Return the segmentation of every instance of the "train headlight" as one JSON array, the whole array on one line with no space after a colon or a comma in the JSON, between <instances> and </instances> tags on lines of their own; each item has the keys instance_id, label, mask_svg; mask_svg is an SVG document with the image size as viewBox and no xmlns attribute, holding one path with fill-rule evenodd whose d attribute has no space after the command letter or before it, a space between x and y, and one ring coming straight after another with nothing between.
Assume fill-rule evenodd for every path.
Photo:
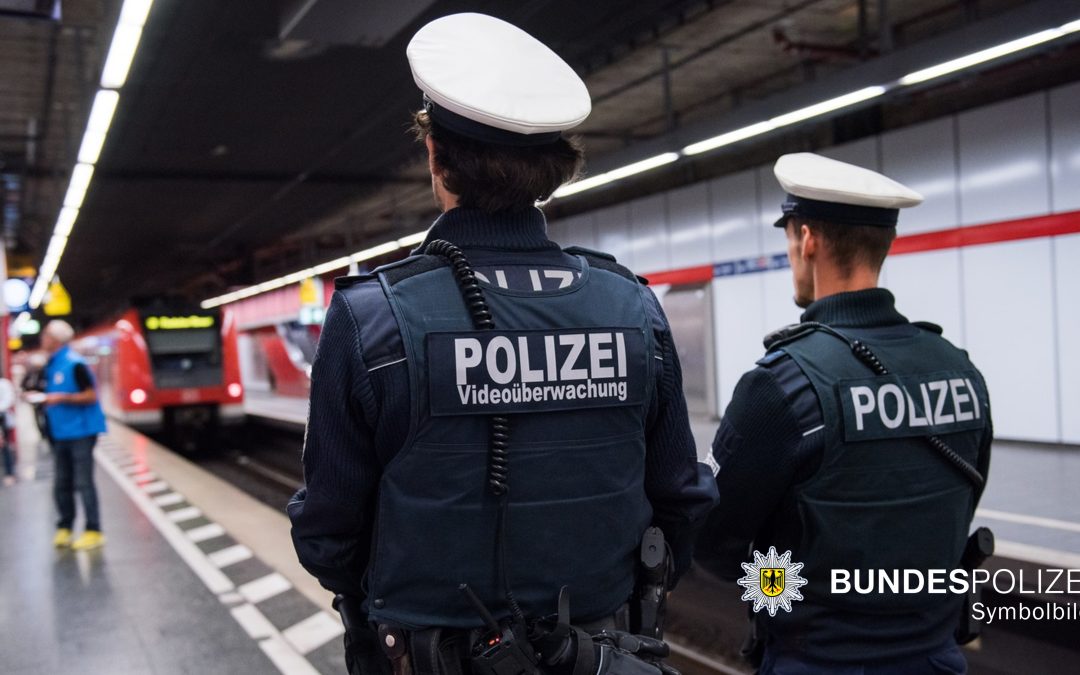
<instances>
[{"instance_id":1,"label":"train headlight","mask_svg":"<svg viewBox=\"0 0 1080 675\"><path fill-rule=\"evenodd\" d=\"M241 384L236 382L228 384L227 391L230 397L235 398L240 398L243 392L243 388Z\"/></svg>"},{"instance_id":2,"label":"train headlight","mask_svg":"<svg viewBox=\"0 0 1080 675\"><path fill-rule=\"evenodd\" d=\"M146 391L140 388L136 388L131 391L129 395L130 400L132 404L140 405L146 402L148 397Z\"/></svg>"}]
</instances>

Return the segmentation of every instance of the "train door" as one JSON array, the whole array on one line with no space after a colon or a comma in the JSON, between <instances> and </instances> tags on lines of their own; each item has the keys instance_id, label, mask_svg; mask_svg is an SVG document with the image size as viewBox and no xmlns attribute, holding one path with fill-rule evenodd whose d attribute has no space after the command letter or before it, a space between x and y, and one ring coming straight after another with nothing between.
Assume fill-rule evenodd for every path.
<instances>
[{"instance_id":1,"label":"train door","mask_svg":"<svg viewBox=\"0 0 1080 675\"><path fill-rule=\"evenodd\" d=\"M672 286L662 295L661 302L670 324L681 364L684 390L690 415L699 418L716 418L713 353L712 348L712 318L710 292L709 285Z\"/></svg>"},{"instance_id":2,"label":"train door","mask_svg":"<svg viewBox=\"0 0 1080 675\"><path fill-rule=\"evenodd\" d=\"M241 369L242 381L245 391L252 392L271 392L270 372L265 353L255 337L250 332L243 332L238 334L238 351Z\"/></svg>"}]
</instances>

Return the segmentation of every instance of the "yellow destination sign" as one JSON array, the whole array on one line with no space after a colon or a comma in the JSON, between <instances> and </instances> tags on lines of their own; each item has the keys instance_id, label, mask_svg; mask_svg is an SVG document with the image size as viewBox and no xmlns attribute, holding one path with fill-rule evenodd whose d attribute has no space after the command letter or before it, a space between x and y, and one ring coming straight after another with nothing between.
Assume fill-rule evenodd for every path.
<instances>
[{"instance_id":1,"label":"yellow destination sign","mask_svg":"<svg viewBox=\"0 0 1080 675\"><path fill-rule=\"evenodd\" d=\"M147 329L152 331L159 330L169 330L202 329L213 327L216 319L212 316L194 315L187 316L150 316L145 319L144 324Z\"/></svg>"},{"instance_id":2,"label":"yellow destination sign","mask_svg":"<svg viewBox=\"0 0 1080 675\"><path fill-rule=\"evenodd\" d=\"M59 280L59 279L52 281L45 295L46 300L43 309L45 314L49 316L63 316L71 313L71 297Z\"/></svg>"},{"instance_id":3,"label":"yellow destination sign","mask_svg":"<svg viewBox=\"0 0 1080 675\"><path fill-rule=\"evenodd\" d=\"M299 288L301 305L311 305L322 306L322 286L321 281L313 277L308 277L301 282Z\"/></svg>"}]
</instances>

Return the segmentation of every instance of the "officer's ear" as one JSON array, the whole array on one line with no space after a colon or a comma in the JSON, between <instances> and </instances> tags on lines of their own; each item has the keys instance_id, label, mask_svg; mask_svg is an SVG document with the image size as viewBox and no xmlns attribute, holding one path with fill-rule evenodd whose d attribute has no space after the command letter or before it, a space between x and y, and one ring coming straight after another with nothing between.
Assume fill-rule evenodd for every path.
<instances>
[{"instance_id":1,"label":"officer's ear","mask_svg":"<svg viewBox=\"0 0 1080 675\"><path fill-rule=\"evenodd\" d=\"M424 139L426 147L428 151L429 169L433 176L439 176L443 173L441 169L437 164L435 158L436 154L434 141L429 133Z\"/></svg>"},{"instance_id":2,"label":"officer's ear","mask_svg":"<svg viewBox=\"0 0 1080 675\"><path fill-rule=\"evenodd\" d=\"M803 260L812 260L818 253L818 249L821 244L819 235L804 222L797 224L800 243L799 249Z\"/></svg>"}]
</instances>

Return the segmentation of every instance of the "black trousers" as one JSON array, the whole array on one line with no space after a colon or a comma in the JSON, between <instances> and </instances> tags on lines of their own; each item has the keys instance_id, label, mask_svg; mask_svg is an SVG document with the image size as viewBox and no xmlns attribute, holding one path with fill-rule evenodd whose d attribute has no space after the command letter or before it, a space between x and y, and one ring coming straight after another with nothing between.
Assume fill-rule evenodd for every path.
<instances>
[{"instance_id":1,"label":"black trousers","mask_svg":"<svg viewBox=\"0 0 1080 675\"><path fill-rule=\"evenodd\" d=\"M767 650L757 675L815 675L825 673L832 675L964 675L967 671L966 659L957 644L950 640L947 644L929 654L895 660L883 663L868 663L855 665L827 663L806 659L796 654L777 654Z\"/></svg>"},{"instance_id":2,"label":"black trousers","mask_svg":"<svg viewBox=\"0 0 1080 675\"><path fill-rule=\"evenodd\" d=\"M93 478L93 450L97 439L96 435L82 438L52 441L55 468L54 483L54 498L58 513L57 528L72 529L76 515L75 494L79 495L85 518L85 530L101 530L97 494Z\"/></svg>"}]
</instances>

